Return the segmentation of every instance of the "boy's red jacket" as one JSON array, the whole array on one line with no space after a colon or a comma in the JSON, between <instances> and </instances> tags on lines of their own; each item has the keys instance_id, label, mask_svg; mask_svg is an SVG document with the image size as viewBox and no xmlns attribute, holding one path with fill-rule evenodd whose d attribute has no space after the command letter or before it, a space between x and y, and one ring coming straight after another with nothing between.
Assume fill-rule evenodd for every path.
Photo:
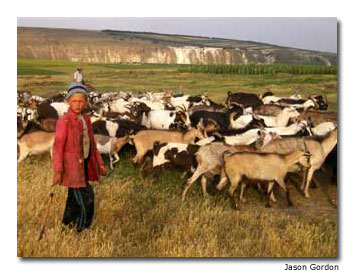
<instances>
[{"instance_id":1,"label":"boy's red jacket","mask_svg":"<svg viewBox=\"0 0 354 274\"><path fill-rule=\"evenodd\" d=\"M84 161L83 156L83 126L82 121L78 118L76 114L69 109L67 113L61 117L57 121L54 145L53 146L53 155L52 159L54 172L63 172L63 177L61 185L64 186L76 188L85 187ZM104 165L103 161L100 154L97 149L96 143L94 139L91 121L87 115L83 114L85 120L87 125L90 142L90 151L88 165L88 180L93 181L99 180L99 166Z\"/></svg>"}]
</instances>

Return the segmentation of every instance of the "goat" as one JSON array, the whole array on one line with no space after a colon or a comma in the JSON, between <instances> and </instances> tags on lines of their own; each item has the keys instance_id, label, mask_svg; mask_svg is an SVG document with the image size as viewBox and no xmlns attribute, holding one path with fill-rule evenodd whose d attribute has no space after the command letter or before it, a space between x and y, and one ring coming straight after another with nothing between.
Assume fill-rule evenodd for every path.
<instances>
[{"instance_id":1,"label":"goat","mask_svg":"<svg viewBox=\"0 0 354 274\"><path fill-rule=\"evenodd\" d=\"M309 110L307 109L313 108L321 110L326 110L328 106L327 102L327 98L326 100L324 100L322 95L318 95L316 96L309 96L307 100L302 99L284 98L279 100L274 104L278 104L284 106L292 106L297 109L298 108L302 108L305 110Z\"/></svg>"},{"instance_id":2,"label":"goat","mask_svg":"<svg viewBox=\"0 0 354 274\"><path fill-rule=\"evenodd\" d=\"M136 135L132 137L137 153L133 159L133 163L138 163L140 164L143 158L147 151L153 149L153 145L156 141L165 142L176 142L192 144L194 143L195 138L202 139L206 137L204 132L202 128L198 127L199 128L189 130L185 132L174 131L152 130L145 130L139 131Z\"/></svg>"},{"instance_id":3,"label":"goat","mask_svg":"<svg viewBox=\"0 0 354 274\"><path fill-rule=\"evenodd\" d=\"M104 108L105 111L110 112L125 113L129 113L130 111L130 103L126 101L123 99L118 99L110 103L105 105Z\"/></svg>"},{"instance_id":4,"label":"goat","mask_svg":"<svg viewBox=\"0 0 354 274\"><path fill-rule=\"evenodd\" d=\"M95 134L94 136L97 144L97 148L100 153L103 154L108 154L110 161L110 167L113 171L113 164L114 164L120 160L118 153L123 146L127 143L128 143L130 139L129 135L127 135L121 138L111 137L98 134ZM115 158L113 161L113 157Z\"/></svg>"},{"instance_id":5,"label":"goat","mask_svg":"<svg viewBox=\"0 0 354 274\"><path fill-rule=\"evenodd\" d=\"M50 104L57 112L59 117L64 115L68 110L69 109L69 105L65 102L54 102Z\"/></svg>"},{"instance_id":6,"label":"goat","mask_svg":"<svg viewBox=\"0 0 354 274\"><path fill-rule=\"evenodd\" d=\"M194 155L195 153L200 147L199 145L188 144L172 142L166 143L161 143L157 141L154 144L152 152L152 159L149 160L148 157L144 157L144 163L142 166L141 172L143 179L149 173L153 173L156 181L159 178L162 170L173 166L183 171L187 171L196 166L196 163ZM149 154L147 152L146 156Z\"/></svg>"},{"instance_id":7,"label":"goat","mask_svg":"<svg viewBox=\"0 0 354 274\"><path fill-rule=\"evenodd\" d=\"M252 109L252 113L257 115L272 116L278 116L282 111L285 107L279 105L273 104L266 104L264 105L260 105Z\"/></svg>"},{"instance_id":8,"label":"goat","mask_svg":"<svg viewBox=\"0 0 354 274\"><path fill-rule=\"evenodd\" d=\"M258 106L263 104L263 102L256 94L237 92L239 93L231 93L231 91L229 91L227 95L228 95L226 103L228 106L229 107L234 103L235 103L242 106L243 108L254 107Z\"/></svg>"},{"instance_id":9,"label":"goat","mask_svg":"<svg viewBox=\"0 0 354 274\"><path fill-rule=\"evenodd\" d=\"M209 137L201 140L194 144L189 144L172 142L166 143L155 142L153 148L152 162L150 167L148 157L145 157L144 163L142 166L142 176L145 177L147 173L151 172L155 174L155 179L159 178L162 168L167 168L172 166L180 169L184 171L188 171L192 169L192 168L196 168L195 153L200 147L209 144L216 139L213 137ZM145 154L148 155L149 153Z\"/></svg>"},{"instance_id":10,"label":"goat","mask_svg":"<svg viewBox=\"0 0 354 274\"><path fill-rule=\"evenodd\" d=\"M112 137L116 136L117 131L119 126L117 123L106 120L98 120L94 122L93 121L92 126L94 134L98 134Z\"/></svg>"},{"instance_id":11,"label":"goat","mask_svg":"<svg viewBox=\"0 0 354 274\"><path fill-rule=\"evenodd\" d=\"M24 135L18 140L17 141L17 162L19 163L23 161L27 156L41 154L48 151L51 153L52 147L54 143L54 141L55 133L40 131L36 131Z\"/></svg>"},{"instance_id":12,"label":"goat","mask_svg":"<svg viewBox=\"0 0 354 274\"><path fill-rule=\"evenodd\" d=\"M261 138L265 138L269 133L259 129L251 129L243 133L233 136L224 136L224 140L226 144L231 145L249 145L255 142Z\"/></svg>"},{"instance_id":13,"label":"goat","mask_svg":"<svg viewBox=\"0 0 354 274\"><path fill-rule=\"evenodd\" d=\"M189 110L191 107L199 105L203 105L210 106L210 102L208 100L205 96L198 96L182 95L184 96L180 96L176 97L176 96L170 98L169 102L175 107L181 107L187 110Z\"/></svg>"},{"instance_id":14,"label":"goat","mask_svg":"<svg viewBox=\"0 0 354 274\"><path fill-rule=\"evenodd\" d=\"M255 149L247 146L231 146L221 142L216 142L202 147L196 152L195 157L197 163L197 167L193 174L187 181L185 185L184 189L182 193L182 201L184 201L187 193L189 189L196 180L202 175L201 183L204 196L206 195L206 188L207 178L215 176L220 174L223 165L223 161L222 156L224 152L228 150L232 152L243 151L255 151Z\"/></svg>"},{"instance_id":15,"label":"goat","mask_svg":"<svg viewBox=\"0 0 354 274\"><path fill-rule=\"evenodd\" d=\"M314 171L318 170L324 162L328 154L330 153L337 143L337 128L325 136L321 137L313 136L315 137L293 137L277 139L270 142L260 149L263 152L286 154L291 153L298 150L307 150L311 153L311 157L310 162L311 166L308 171L306 176L304 176L303 181L301 188L304 192L305 197L309 198L310 196L308 191L309 185L312 179Z\"/></svg>"},{"instance_id":16,"label":"goat","mask_svg":"<svg viewBox=\"0 0 354 274\"><path fill-rule=\"evenodd\" d=\"M150 129L177 129L180 127L185 128L190 128L191 123L188 112L181 111L157 110L151 110L147 115L143 114L141 125L145 126Z\"/></svg>"},{"instance_id":17,"label":"goat","mask_svg":"<svg viewBox=\"0 0 354 274\"><path fill-rule=\"evenodd\" d=\"M328 112L313 110L308 110L306 111L302 111L298 117L295 119L302 120L307 120L314 126L316 126L321 123L326 122L332 122L336 124L337 122L337 113L335 112Z\"/></svg>"},{"instance_id":18,"label":"goat","mask_svg":"<svg viewBox=\"0 0 354 274\"><path fill-rule=\"evenodd\" d=\"M300 123L296 122L290 125L291 126L284 127L264 128L265 133L266 132L270 132L278 134L278 135L283 137L286 136L305 136L312 135L312 132L308 125L307 121L301 121Z\"/></svg>"},{"instance_id":19,"label":"goat","mask_svg":"<svg viewBox=\"0 0 354 274\"><path fill-rule=\"evenodd\" d=\"M229 111L225 112L226 113L220 112L198 111L195 111L191 116L190 118L192 126L195 127L202 119L205 120L212 120L218 124L221 130L227 130L230 126L230 116L231 116L233 112Z\"/></svg>"},{"instance_id":20,"label":"goat","mask_svg":"<svg viewBox=\"0 0 354 274\"><path fill-rule=\"evenodd\" d=\"M50 103L50 102L45 101L39 105L37 109L38 115L39 118L42 119L49 118L58 119L59 117L59 115L57 111Z\"/></svg>"},{"instance_id":21,"label":"goat","mask_svg":"<svg viewBox=\"0 0 354 274\"><path fill-rule=\"evenodd\" d=\"M228 192L231 198L233 198L234 193L243 177L253 180L265 182L276 182L286 193L286 195L289 206L292 205L288 188L286 186L284 180L285 176L294 165L299 164L307 168L309 165L309 156L308 152L298 151L285 155L274 153L244 152L231 153L227 151L223 153L224 167L219 184L217 185L217 189L221 189L226 184L227 180L223 179L226 177L231 184ZM270 206L270 198L271 192L268 187L268 197L267 206ZM236 197L234 200L236 209L239 209Z\"/></svg>"},{"instance_id":22,"label":"goat","mask_svg":"<svg viewBox=\"0 0 354 274\"><path fill-rule=\"evenodd\" d=\"M262 95L262 100L264 104L270 104L278 102L280 100L286 100L288 99L293 100L300 100L302 99L301 96L297 95L293 95L289 97L283 97L273 96L275 95L271 92L267 92ZM295 101L297 102L299 101Z\"/></svg>"},{"instance_id":23,"label":"goat","mask_svg":"<svg viewBox=\"0 0 354 274\"><path fill-rule=\"evenodd\" d=\"M250 114L243 115L239 116L238 117L236 113L231 113L229 117L230 128L233 129L242 129L247 127L248 128L253 128L266 127L266 124L265 124L263 119L257 119L254 115Z\"/></svg>"},{"instance_id":24,"label":"goat","mask_svg":"<svg viewBox=\"0 0 354 274\"><path fill-rule=\"evenodd\" d=\"M311 133L312 131L313 135L319 136L323 136L329 133L329 132L334 130L337 126L332 122L324 122L320 124L312 128L311 129Z\"/></svg>"},{"instance_id":25,"label":"goat","mask_svg":"<svg viewBox=\"0 0 354 274\"><path fill-rule=\"evenodd\" d=\"M293 118L299 116L299 112L298 112L293 108L284 108L281 113L277 116L268 116L254 115L259 119L263 119L267 127L285 127L288 123L290 118Z\"/></svg>"}]
</instances>

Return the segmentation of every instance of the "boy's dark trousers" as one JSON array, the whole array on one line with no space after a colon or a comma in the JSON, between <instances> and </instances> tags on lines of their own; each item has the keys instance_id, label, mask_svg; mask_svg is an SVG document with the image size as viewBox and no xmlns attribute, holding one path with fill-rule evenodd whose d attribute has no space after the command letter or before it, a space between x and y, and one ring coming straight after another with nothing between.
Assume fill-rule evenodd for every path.
<instances>
[{"instance_id":1,"label":"boy's dark trousers","mask_svg":"<svg viewBox=\"0 0 354 274\"><path fill-rule=\"evenodd\" d=\"M90 227L93 218L94 212L94 193L92 188L86 179L86 186L81 188L68 188L68 194L64 213L62 221L63 224L73 228L76 226L78 232ZM84 166L85 170L85 178L87 178L87 164L88 160L85 160Z\"/></svg>"}]
</instances>

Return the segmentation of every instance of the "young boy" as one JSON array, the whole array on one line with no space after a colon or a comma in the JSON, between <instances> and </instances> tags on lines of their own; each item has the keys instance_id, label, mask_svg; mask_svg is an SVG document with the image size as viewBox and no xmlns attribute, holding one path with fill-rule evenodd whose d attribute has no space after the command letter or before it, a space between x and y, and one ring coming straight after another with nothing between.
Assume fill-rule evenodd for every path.
<instances>
[{"instance_id":1,"label":"young boy","mask_svg":"<svg viewBox=\"0 0 354 274\"><path fill-rule=\"evenodd\" d=\"M73 82L69 87L66 99L69 105L69 111L57 121L55 140L53 147L53 168L54 172L53 185L58 184L68 187L68 194L62 224L76 227L78 232L90 226L93 218L94 210L94 191L87 181L98 181L100 175L106 175L106 169L103 161L97 149L90 119L83 111L88 104L87 91L86 86L79 83Z\"/></svg>"}]
</instances>

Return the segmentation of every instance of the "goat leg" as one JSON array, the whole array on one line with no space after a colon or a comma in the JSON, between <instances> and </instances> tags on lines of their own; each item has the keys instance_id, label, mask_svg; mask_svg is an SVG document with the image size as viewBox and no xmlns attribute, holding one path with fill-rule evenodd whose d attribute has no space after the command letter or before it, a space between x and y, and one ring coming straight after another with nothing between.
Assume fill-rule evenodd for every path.
<instances>
[{"instance_id":1,"label":"goat leg","mask_svg":"<svg viewBox=\"0 0 354 274\"><path fill-rule=\"evenodd\" d=\"M112 171L113 169L113 159L111 154L109 153L110 167Z\"/></svg>"},{"instance_id":2,"label":"goat leg","mask_svg":"<svg viewBox=\"0 0 354 274\"><path fill-rule=\"evenodd\" d=\"M183 179L188 173L188 171L185 171L180 175L180 179Z\"/></svg>"},{"instance_id":3,"label":"goat leg","mask_svg":"<svg viewBox=\"0 0 354 274\"><path fill-rule=\"evenodd\" d=\"M273 186L274 183L272 183L274 182L270 183L272 182L268 183L267 196L267 201L266 206L267 208L271 208L271 202L270 204L272 189L272 187L270 188L271 183L272 185Z\"/></svg>"},{"instance_id":4,"label":"goat leg","mask_svg":"<svg viewBox=\"0 0 354 274\"><path fill-rule=\"evenodd\" d=\"M240 200L241 203L246 203L246 199L244 198L243 197L244 191L246 187L246 183L242 183L241 185Z\"/></svg>"},{"instance_id":5,"label":"goat leg","mask_svg":"<svg viewBox=\"0 0 354 274\"><path fill-rule=\"evenodd\" d=\"M290 191L287 187L286 189L286 193L287 201L290 208L291 206L292 208L293 204L290 198Z\"/></svg>"},{"instance_id":6,"label":"goat leg","mask_svg":"<svg viewBox=\"0 0 354 274\"><path fill-rule=\"evenodd\" d=\"M202 176L201 181L202 193L203 191L203 195L205 198L207 194L206 191L207 178L204 176Z\"/></svg>"},{"instance_id":7,"label":"goat leg","mask_svg":"<svg viewBox=\"0 0 354 274\"><path fill-rule=\"evenodd\" d=\"M228 191L228 193L230 197L231 201L234 205L236 210L239 210L239 206L238 204L236 195L234 195L236 189L237 189L240 179L241 178L237 178L233 177L232 180L231 185Z\"/></svg>"},{"instance_id":8,"label":"goat leg","mask_svg":"<svg viewBox=\"0 0 354 274\"><path fill-rule=\"evenodd\" d=\"M186 194L191 186L199 177L201 175L204 173L202 170L198 170L198 168L195 173L188 179L186 184L185 185L184 189L182 193L182 201L186 200L185 199Z\"/></svg>"},{"instance_id":9,"label":"goat leg","mask_svg":"<svg viewBox=\"0 0 354 274\"><path fill-rule=\"evenodd\" d=\"M278 180L276 180L276 181L281 188L285 191L288 204L288 206L293 206L293 204L290 198L290 194L289 190L285 184L284 180L282 179L284 178L278 178Z\"/></svg>"},{"instance_id":10,"label":"goat leg","mask_svg":"<svg viewBox=\"0 0 354 274\"><path fill-rule=\"evenodd\" d=\"M271 201L275 203L276 202L277 202L276 198L275 198L273 189L274 183L275 182L269 182L268 184L268 188L267 193L270 193L270 197Z\"/></svg>"},{"instance_id":11,"label":"goat leg","mask_svg":"<svg viewBox=\"0 0 354 274\"><path fill-rule=\"evenodd\" d=\"M162 171L162 166L160 165L161 166L157 166L153 168L153 178L154 178L153 182L156 183L157 183L157 182L161 175Z\"/></svg>"},{"instance_id":12,"label":"goat leg","mask_svg":"<svg viewBox=\"0 0 354 274\"><path fill-rule=\"evenodd\" d=\"M114 165L116 163L119 162L120 158L118 154L119 153L114 153L113 155L115 159L113 162Z\"/></svg>"},{"instance_id":13,"label":"goat leg","mask_svg":"<svg viewBox=\"0 0 354 274\"><path fill-rule=\"evenodd\" d=\"M220 175L220 179L219 182L216 187L215 187L217 191L221 191L226 185L228 181L227 177L226 176L225 171L223 168Z\"/></svg>"},{"instance_id":14,"label":"goat leg","mask_svg":"<svg viewBox=\"0 0 354 274\"><path fill-rule=\"evenodd\" d=\"M304 190L304 194L306 198L309 198L310 197L308 189L309 189L309 185L311 181L314 171L314 170L312 167L308 170L307 175L306 182Z\"/></svg>"}]
</instances>

